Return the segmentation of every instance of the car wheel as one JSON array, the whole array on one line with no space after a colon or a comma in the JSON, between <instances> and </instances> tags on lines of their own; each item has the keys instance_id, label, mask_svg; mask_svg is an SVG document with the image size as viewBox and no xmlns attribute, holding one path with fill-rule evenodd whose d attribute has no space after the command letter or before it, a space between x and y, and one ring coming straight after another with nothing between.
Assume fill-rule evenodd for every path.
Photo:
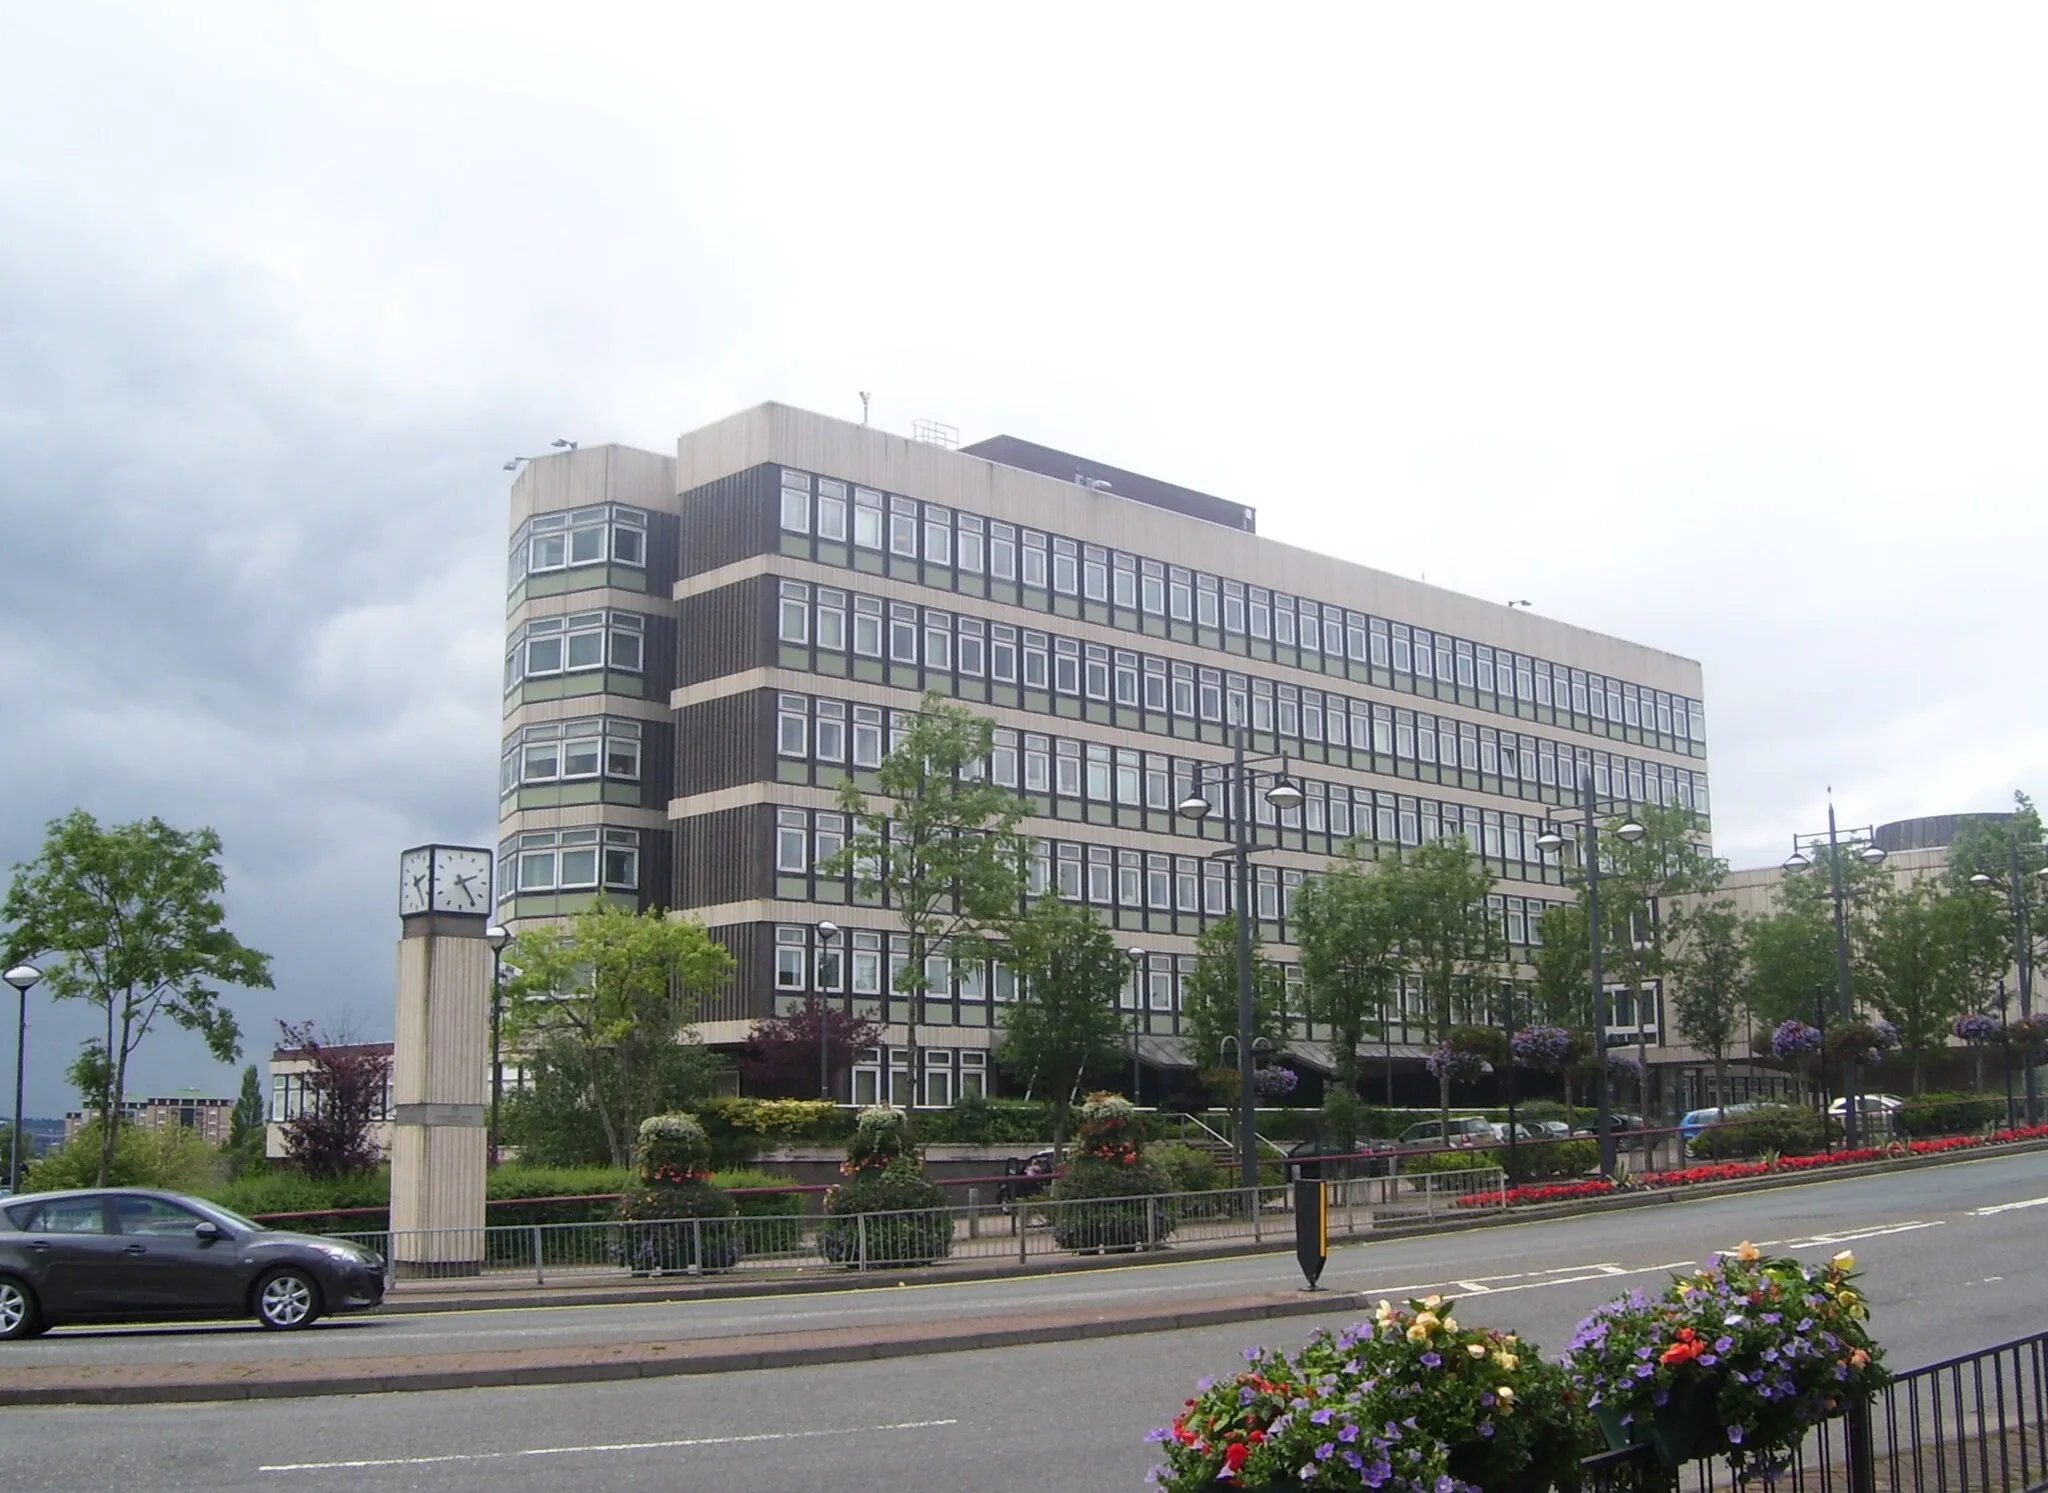
<instances>
[{"instance_id":1,"label":"car wheel","mask_svg":"<svg viewBox=\"0 0 2048 1493\"><path fill-rule=\"evenodd\" d=\"M9 1276L0 1276L0 1340L14 1340L36 1336L45 1330L33 1292L25 1283Z\"/></svg>"},{"instance_id":2,"label":"car wheel","mask_svg":"<svg viewBox=\"0 0 2048 1493\"><path fill-rule=\"evenodd\" d=\"M255 1316L265 1328L273 1330L296 1330L310 1325L320 1316L321 1302L318 1286L307 1273L296 1268L274 1270L259 1281L254 1292Z\"/></svg>"}]
</instances>

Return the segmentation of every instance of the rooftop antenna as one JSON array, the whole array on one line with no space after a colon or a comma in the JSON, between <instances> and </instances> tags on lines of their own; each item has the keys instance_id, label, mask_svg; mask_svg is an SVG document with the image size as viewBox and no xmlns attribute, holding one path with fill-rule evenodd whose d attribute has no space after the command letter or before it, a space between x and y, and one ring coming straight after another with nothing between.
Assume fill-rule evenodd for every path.
<instances>
[{"instance_id":1,"label":"rooftop antenna","mask_svg":"<svg viewBox=\"0 0 2048 1493\"><path fill-rule=\"evenodd\" d=\"M869 415L870 393L866 391L859 391L858 396L862 406L862 414L861 425L865 428L869 423Z\"/></svg>"},{"instance_id":2,"label":"rooftop antenna","mask_svg":"<svg viewBox=\"0 0 2048 1493\"><path fill-rule=\"evenodd\" d=\"M1518 600L1511 600L1506 603L1507 607L1511 610L1516 609L1526 609L1531 608L1532 604L1528 599L1520 599Z\"/></svg>"}]
</instances>

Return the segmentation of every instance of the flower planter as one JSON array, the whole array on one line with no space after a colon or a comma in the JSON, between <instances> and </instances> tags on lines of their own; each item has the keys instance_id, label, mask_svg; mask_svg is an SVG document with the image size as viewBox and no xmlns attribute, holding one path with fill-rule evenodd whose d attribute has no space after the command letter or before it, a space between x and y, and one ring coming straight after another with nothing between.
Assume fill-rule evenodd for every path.
<instances>
[{"instance_id":1,"label":"flower planter","mask_svg":"<svg viewBox=\"0 0 2048 1493\"><path fill-rule=\"evenodd\" d=\"M1628 1425L1622 1424L1620 1412L1609 1405L1595 1406L1593 1413L1612 1451L1635 1445L1651 1445L1661 1465L1669 1469L1726 1451L1729 1444L1716 1407L1721 1380L1715 1379L1674 1388L1665 1404L1654 1409L1646 1425L1641 1415Z\"/></svg>"}]
</instances>

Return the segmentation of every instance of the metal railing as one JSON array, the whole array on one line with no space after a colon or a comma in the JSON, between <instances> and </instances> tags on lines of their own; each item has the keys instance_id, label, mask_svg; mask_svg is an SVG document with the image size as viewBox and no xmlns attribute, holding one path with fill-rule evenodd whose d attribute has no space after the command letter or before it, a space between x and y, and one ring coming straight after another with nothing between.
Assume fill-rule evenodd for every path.
<instances>
[{"instance_id":1,"label":"metal railing","mask_svg":"<svg viewBox=\"0 0 2048 1493\"><path fill-rule=\"evenodd\" d=\"M362 1232L339 1235L381 1253L395 1278L526 1278L542 1283L567 1276L757 1275L1001 1262L1023 1263L1058 1255L1154 1250L1180 1244L1285 1241L1292 1238L1292 1188L1268 1187L1129 1197L1058 1199L1046 1193L1004 1204L838 1215L798 1215L497 1226L451 1230ZM1328 1181L1329 1233L1340 1237L1482 1210L1471 1198L1491 1198L1493 1210L1505 1209L1505 1176L1498 1167Z\"/></svg>"},{"instance_id":2,"label":"metal railing","mask_svg":"<svg viewBox=\"0 0 2048 1493\"><path fill-rule=\"evenodd\" d=\"M2048 1488L2048 1332L1896 1374L1871 1404L1818 1424L1793 1454L1781 1475L1766 1485L1775 1493L1807 1493L1812 1490L1847 1493L2041 1493ZM1659 1466L1649 1446L1638 1446L1600 1454L1585 1463L1584 1493L1720 1493L1738 1488L1724 1459L1718 1456L1688 1463L1674 1472Z\"/></svg>"}]
</instances>

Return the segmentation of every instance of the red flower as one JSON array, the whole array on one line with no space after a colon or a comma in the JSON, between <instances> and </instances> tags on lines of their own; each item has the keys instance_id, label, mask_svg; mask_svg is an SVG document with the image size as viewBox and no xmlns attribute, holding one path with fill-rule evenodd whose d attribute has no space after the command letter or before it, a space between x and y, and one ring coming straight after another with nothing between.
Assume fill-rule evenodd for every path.
<instances>
[{"instance_id":1,"label":"red flower","mask_svg":"<svg viewBox=\"0 0 2048 1493\"><path fill-rule=\"evenodd\" d=\"M1223 1461L1226 1472L1234 1474L1241 1468L1248 1455L1248 1448L1243 1443L1234 1443L1225 1450Z\"/></svg>"}]
</instances>

